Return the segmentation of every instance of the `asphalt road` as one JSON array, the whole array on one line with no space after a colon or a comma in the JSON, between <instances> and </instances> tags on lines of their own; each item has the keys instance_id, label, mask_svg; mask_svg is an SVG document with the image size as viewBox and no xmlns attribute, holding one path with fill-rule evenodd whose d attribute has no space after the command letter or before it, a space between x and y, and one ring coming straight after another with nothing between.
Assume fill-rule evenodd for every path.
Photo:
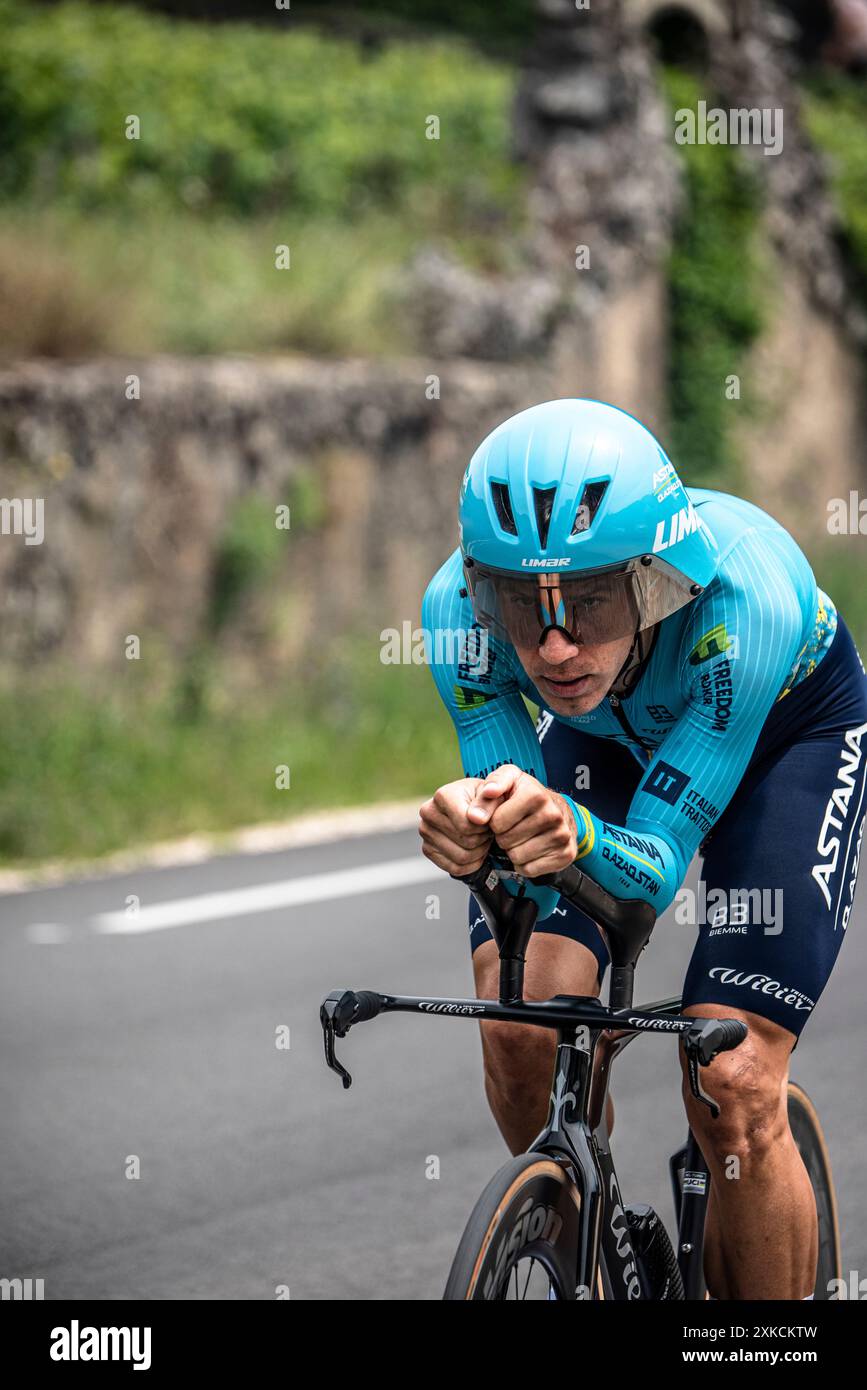
<instances>
[{"instance_id":1,"label":"asphalt road","mask_svg":"<svg viewBox=\"0 0 867 1390\"><path fill-rule=\"evenodd\" d=\"M449 995L471 993L463 888L440 875L387 887L396 871L370 872L375 886L339 874L394 861L422 862L413 830L276 853L228 857L186 868L154 870L3 897L0 906L0 1277L43 1278L47 1299L274 1299L281 1287L295 1299L439 1299L463 1223L484 1183L506 1155L483 1098L477 1028L471 1021L400 1015L381 1018L345 1039L341 1054L356 1079L349 1092L325 1069L317 1006L334 986ZM840 963L796 1053L793 1072L819 1105L835 1169L844 1242L844 1269L867 1273L864 1060L867 1039L865 897L861 891ZM636 1041L617 1062L612 1086L618 1113L613 1149L626 1198L651 1202L672 1226L666 1159L684 1133L674 1041L655 1037ZM665 917L640 965L637 1002L679 990L693 932ZM440 920L427 917L429 895L440 896ZM141 901L138 916L126 915L131 894ZM275 1039L288 1026L290 1047L278 1049Z\"/></svg>"}]
</instances>

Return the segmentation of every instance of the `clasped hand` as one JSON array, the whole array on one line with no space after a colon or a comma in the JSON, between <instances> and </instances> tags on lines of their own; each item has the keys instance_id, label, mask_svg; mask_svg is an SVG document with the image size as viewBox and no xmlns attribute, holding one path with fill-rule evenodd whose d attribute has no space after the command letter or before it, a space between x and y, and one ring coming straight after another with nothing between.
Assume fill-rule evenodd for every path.
<instances>
[{"instance_id":1,"label":"clasped hand","mask_svg":"<svg viewBox=\"0 0 867 1390\"><path fill-rule=\"evenodd\" d=\"M577 852L577 837L573 814L564 798L518 767L506 763L485 778L464 778L442 786L419 810L419 830L425 855L452 876L466 876L482 866L494 839L509 856L517 872L529 878L557 872L573 862Z\"/></svg>"}]
</instances>

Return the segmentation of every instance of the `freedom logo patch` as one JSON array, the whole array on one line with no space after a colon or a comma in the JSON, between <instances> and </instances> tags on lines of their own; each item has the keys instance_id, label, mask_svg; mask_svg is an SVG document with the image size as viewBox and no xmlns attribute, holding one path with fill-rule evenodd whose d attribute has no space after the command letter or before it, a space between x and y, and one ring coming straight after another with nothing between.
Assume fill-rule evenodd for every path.
<instances>
[{"instance_id":1,"label":"freedom logo patch","mask_svg":"<svg viewBox=\"0 0 867 1390\"><path fill-rule=\"evenodd\" d=\"M731 641L724 624L719 624L702 636L692 649L689 658L690 664L697 665L713 658L724 655L727 651Z\"/></svg>"}]
</instances>

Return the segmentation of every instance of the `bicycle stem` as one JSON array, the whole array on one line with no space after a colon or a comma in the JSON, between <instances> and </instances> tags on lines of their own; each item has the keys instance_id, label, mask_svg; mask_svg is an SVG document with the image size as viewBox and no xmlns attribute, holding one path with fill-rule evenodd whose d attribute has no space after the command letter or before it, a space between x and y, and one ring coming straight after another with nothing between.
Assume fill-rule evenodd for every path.
<instances>
[{"instance_id":1,"label":"bicycle stem","mask_svg":"<svg viewBox=\"0 0 867 1390\"><path fill-rule=\"evenodd\" d=\"M553 887L595 922L607 944L612 966L609 1003L614 1009L631 1008L633 1000L636 961L650 938L656 919L656 913L651 905L641 900L616 899L573 864L560 871L531 880L535 884ZM479 869L461 878L474 894L500 954L500 1003L519 1002L523 995L523 981L526 950L536 922L538 907L534 900L526 896L523 880L516 895L509 893L500 880L502 875L514 872L508 857L497 848Z\"/></svg>"},{"instance_id":2,"label":"bicycle stem","mask_svg":"<svg viewBox=\"0 0 867 1390\"><path fill-rule=\"evenodd\" d=\"M718 1052L736 1047L746 1035L746 1026L735 1019L648 1018L633 1010L635 965L653 930L657 914L647 901L615 898L573 864L554 874L540 877L530 882L553 887L597 924L607 945L612 967L608 1010L594 998L571 999L566 1018L557 1018L566 995L536 1005L522 1000L526 950L537 920L538 904L527 895L520 875L518 893L509 893L500 881L502 874L515 875L510 861L498 849L499 859L490 855L479 869L462 878L476 897L500 954L499 1004L481 1000L429 1000L382 995L371 991L334 991L324 1001L321 1010L327 1065L340 1075L345 1088L352 1079L336 1058L334 1042L356 1024L384 1012L409 1009L485 1019L509 1014L514 1022L536 1021L551 1026L586 1024L598 1028L601 1016L629 1011L625 1032L647 1028L680 1034L687 1058L689 1081L693 1094L718 1115L718 1107L701 1086L700 1071Z\"/></svg>"},{"instance_id":3,"label":"bicycle stem","mask_svg":"<svg viewBox=\"0 0 867 1390\"><path fill-rule=\"evenodd\" d=\"M634 995L635 971L635 964L612 965L609 992L609 1007L613 1010L628 1009L632 1007Z\"/></svg>"}]
</instances>

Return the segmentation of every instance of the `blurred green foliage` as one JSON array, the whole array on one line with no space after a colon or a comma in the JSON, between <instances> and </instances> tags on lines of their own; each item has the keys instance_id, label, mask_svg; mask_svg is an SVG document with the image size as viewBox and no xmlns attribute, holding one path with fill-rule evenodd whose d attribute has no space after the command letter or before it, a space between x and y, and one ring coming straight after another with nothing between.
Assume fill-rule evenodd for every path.
<instances>
[{"instance_id":1,"label":"blurred green foliage","mask_svg":"<svg viewBox=\"0 0 867 1390\"><path fill-rule=\"evenodd\" d=\"M285 351L371 356L417 349L407 317L398 311L396 277L436 221L418 224L407 212L391 217L377 212L347 223L293 218L289 238L293 268L276 271L274 248L287 240L287 226L279 217L247 219L156 211L134 217L31 207L20 202L5 207L0 232L0 358L34 354L63 357L96 352L140 353L167 351L187 353ZM465 247L460 238L449 238L451 248ZM495 244L510 247L506 236Z\"/></svg>"},{"instance_id":2,"label":"blurred green foliage","mask_svg":"<svg viewBox=\"0 0 867 1390\"><path fill-rule=\"evenodd\" d=\"M212 27L175 21L121 6L92 6L72 0L46 10L28 8L16 0L0 0L0 128L3 132L0 192L55 205L62 202L83 211L166 208L229 212L244 217L284 210L294 217L334 217L345 221L375 209L398 208L406 197L432 181L455 205L502 204L512 185L505 161L510 75L505 68L481 58L459 40L388 44L369 56L355 44L302 28L287 34L243 24ZM441 120L441 139L426 139L426 118L434 114ZM140 138L126 138L128 117L140 118Z\"/></svg>"},{"instance_id":3,"label":"blurred green foliage","mask_svg":"<svg viewBox=\"0 0 867 1390\"><path fill-rule=\"evenodd\" d=\"M308 465L297 470L290 480L289 489L290 525L295 532L315 529L325 520L327 513L327 506L324 486L321 474L312 466Z\"/></svg>"},{"instance_id":4,"label":"blurred green foliage","mask_svg":"<svg viewBox=\"0 0 867 1390\"><path fill-rule=\"evenodd\" d=\"M807 545L805 549L819 584L830 596L845 620L862 654L867 652L867 592L864 582L863 538L859 536L828 538L824 543Z\"/></svg>"},{"instance_id":5,"label":"blurred green foliage","mask_svg":"<svg viewBox=\"0 0 867 1390\"><path fill-rule=\"evenodd\" d=\"M238 500L228 522L215 561L209 620L209 628L215 636L233 615L244 595L265 582L274 574L285 551L287 531L277 527L274 508L260 492L249 492Z\"/></svg>"},{"instance_id":6,"label":"blurred green foliage","mask_svg":"<svg viewBox=\"0 0 867 1390\"><path fill-rule=\"evenodd\" d=\"M366 0L363 9L364 19L406 20L414 25L427 25L441 29L452 29L465 34L482 44L514 49L522 48L532 36L537 22L537 9L535 0L487 0ZM327 19L328 12L345 12L352 7L344 0L316 0L315 5L306 5L303 1L296 9L301 18L306 18L310 10Z\"/></svg>"},{"instance_id":7,"label":"blurred green foliage","mask_svg":"<svg viewBox=\"0 0 867 1390\"><path fill-rule=\"evenodd\" d=\"M210 697L179 706L176 692L162 701L135 690L135 663L106 699L84 691L76 678L28 682L26 691L8 686L0 691L4 737L0 742L0 862L19 865L54 857L86 857L189 833L229 831L239 825L281 820L314 808L358 805L384 799L430 795L431 789L461 774L449 717L435 697L427 667L381 665L375 642L341 645L341 674L317 691L306 678L255 699L221 702L218 682L208 686ZM291 785L286 791L275 788L276 766L289 766Z\"/></svg>"},{"instance_id":8,"label":"blurred green foliage","mask_svg":"<svg viewBox=\"0 0 867 1390\"><path fill-rule=\"evenodd\" d=\"M669 264L670 335L669 339L670 437L672 461L681 464L689 484L737 489L738 463L729 428L736 412L752 404L743 398L736 404L726 397L726 377L740 373L744 355L761 331L762 319L757 233L761 201L759 185L735 146L679 145L684 167L686 204L678 223ZM692 75L667 67L662 76L665 94L673 109L694 108L703 92Z\"/></svg>"},{"instance_id":9,"label":"blurred green foliage","mask_svg":"<svg viewBox=\"0 0 867 1390\"><path fill-rule=\"evenodd\" d=\"M859 284L860 295L867 301L867 86L862 78L840 73L827 73L809 81L804 94L803 109L807 129L814 144L827 155L832 186L835 192L845 237Z\"/></svg>"},{"instance_id":10,"label":"blurred green foliage","mask_svg":"<svg viewBox=\"0 0 867 1390\"><path fill-rule=\"evenodd\" d=\"M513 72L458 40L388 41L369 49L311 30L177 23L133 9L68 1L45 10L0 0L0 190L7 198L0 247L0 351L301 349L318 353L400 351L410 347L390 306L393 273L422 241L439 237L488 269L513 254L524 203L523 178L508 159ZM207 633L160 697L141 687L134 662L98 699L71 673L0 690L0 858L12 862L101 853L127 844L287 816L309 808L419 795L460 773L453 733L424 667L382 666L375 641L331 643L323 667L256 699L230 697L216 637L275 572L286 543L270 505L255 494L238 503L217 556ZM690 483L739 489L729 422L751 402L725 400L725 378L739 370L762 325L762 266L757 234L761 195L737 149L683 146L686 202L669 265L671 451ZM811 86L805 103L812 138L830 154L846 235L867 280L867 96L852 80L828 77ZM489 0L377 0L364 11L510 42L530 33L532 0L490 6ZM867 611L857 539L810 554L818 576L863 644L867 642ZM301 473L289 498L293 527L316 528L324 504L315 473ZM689 75L668 68L661 79L673 107L694 106L701 93ZM284 241L292 248L292 271L276 273L273 248ZM276 791L273 770L284 762L291 768L291 791ZM132 113L142 120L141 140L127 141L123 124ZM441 140L425 140L426 117L440 117Z\"/></svg>"},{"instance_id":11,"label":"blurred green foliage","mask_svg":"<svg viewBox=\"0 0 867 1390\"><path fill-rule=\"evenodd\" d=\"M462 260L491 269L512 253L524 210L523 175L509 160L509 113L515 73L456 38L386 43L373 52L315 30L188 23L120 6L66 2L45 10L0 0L0 194L5 195L0 251L0 355L170 351L194 352L295 350L370 355L419 349L405 317L394 309L400 270L423 243L442 241ZM275 269L275 248L289 245L292 269ZM130 114L141 120L140 140L124 136ZM440 139L426 139L427 117L439 117Z\"/></svg>"},{"instance_id":12,"label":"blurred green foliage","mask_svg":"<svg viewBox=\"0 0 867 1390\"><path fill-rule=\"evenodd\" d=\"M216 552L211 575L210 601L200 637L181 665L176 686L176 713L180 721L188 723L200 722L211 706L223 674L220 669L220 640L229 624L236 619L245 600L251 599L274 580L287 547L288 529L277 525L276 509L261 492L251 491L238 498L231 512ZM292 493L303 500L293 505L297 525L313 524L318 517L316 487L306 471Z\"/></svg>"},{"instance_id":13,"label":"blurred green foliage","mask_svg":"<svg viewBox=\"0 0 867 1390\"><path fill-rule=\"evenodd\" d=\"M677 228L669 265L669 367L670 453L689 484L710 486L726 491L749 491L742 476L731 425L737 417L762 411L762 401L744 392L743 359L762 329L768 282L758 230L762 201L756 178L738 150L731 146L685 145L678 148L684 164L686 204ZM811 138L831 155L832 177L855 267L867 287L867 92L858 80L840 75L813 79L804 99ZM819 584L831 595L863 650L867 647L867 593L863 581L863 563L856 539L806 547ZM671 67L662 71L663 90L672 108L694 108L702 93L692 76ZM732 373L741 376L741 399L735 403L725 397L725 378Z\"/></svg>"}]
</instances>

